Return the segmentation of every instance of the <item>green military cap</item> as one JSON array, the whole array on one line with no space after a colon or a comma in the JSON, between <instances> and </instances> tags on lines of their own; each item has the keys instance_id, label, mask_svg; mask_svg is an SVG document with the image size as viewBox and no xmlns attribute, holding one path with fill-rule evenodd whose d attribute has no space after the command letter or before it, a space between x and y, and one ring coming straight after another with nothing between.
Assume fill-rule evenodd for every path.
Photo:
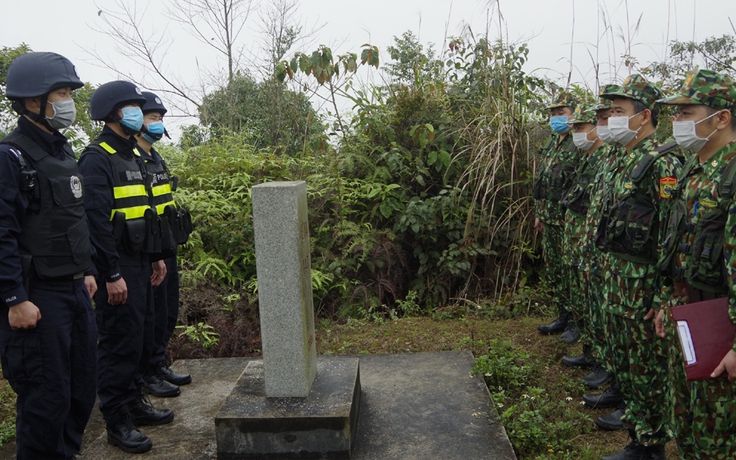
<instances>
[{"instance_id":1,"label":"green military cap","mask_svg":"<svg viewBox=\"0 0 736 460\"><path fill-rule=\"evenodd\" d=\"M568 122L570 124L577 124L588 123L597 124L596 109L595 110L596 105L588 104L582 104L577 106L572 117Z\"/></svg>"},{"instance_id":2,"label":"green military cap","mask_svg":"<svg viewBox=\"0 0 736 460\"><path fill-rule=\"evenodd\" d=\"M655 109L655 104L658 99L662 98L662 92L658 87L649 82L642 76L638 74L633 74L627 78L618 90L603 93L601 97L611 100L617 98L627 98L637 100L642 103L650 110Z\"/></svg>"},{"instance_id":3,"label":"green military cap","mask_svg":"<svg viewBox=\"0 0 736 460\"><path fill-rule=\"evenodd\" d=\"M663 104L682 105L705 105L718 110L727 109L736 115L736 82L728 75L712 71L712 70L703 69L692 72L686 80L679 94L656 101Z\"/></svg>"},{"instance_id":4,"label":"green military cap","mask_svg":"<svg viewBox=\"0 0 736 460\"><path fill-rule=\"evenodd\" d=\"M603 98L602 94L608 93L612 93L618 91L621 86L613 84L609 84L602 87L599 92L599 103L595 106L594 110L598 111L599 110L610 109L612 105L611 100Z\"/></svg>"},{"instance_id":5,"label":"green military cap","mask_svg":"<svg viewBox=\"0 0 736 460\"><path fill-rule=\"evenodd\" d=\"M551 109L563 107L568 107L575 108L576 103L571 93L565 90L562 90L556 94L552 100L552 104L547 107L547 109Z\"/></svg>"}]
</instances>

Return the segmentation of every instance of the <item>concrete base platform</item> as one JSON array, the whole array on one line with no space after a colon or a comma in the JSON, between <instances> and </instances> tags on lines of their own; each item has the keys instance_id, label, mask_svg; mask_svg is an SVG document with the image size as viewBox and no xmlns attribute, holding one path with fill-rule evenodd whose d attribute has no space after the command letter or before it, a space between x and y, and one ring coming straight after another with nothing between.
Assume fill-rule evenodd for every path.
<instances>
[{"instance_id":1,"label":"concrete base platform","mask_svg":"<svg viewBox=\"0 0 736 460\"><path fill-rule=\"evenodd\" d=\"M469 352L444 352L411 354L359 356L362 392L358 428L352 460L511 460L516 458L505 431L500 422L482 377L470 377L474 357ZM177 415L172 424L155 427L143 427L142 431L153 440L154 448L146 454L127 454L107 444L106 436L99 411L95 410L88 429L84 448L80 460L154 459L159 460L216 460L215 417L251 358L220 359L178 361L172 366L176 371L192 373L193 383L181 388L181 397L166 399L152 398L156 407L171 407ZM14 445L3 446L0 460L13 459Z\"/></svg>"},{"instance_id":2,"label":"concrete base platform","mask_svg":"<svg viewBox=\"0 0 736 460\"><path fill-rule=\"evenodd\" d=\"M266 398L263 361L257 360L250 362L215 418L218 459L223 460L271 458L314 458L349 459L355 437L361 393L358 357L319 356L316 363L318 373L307 398Z\"/></svg>"}]
</instances>

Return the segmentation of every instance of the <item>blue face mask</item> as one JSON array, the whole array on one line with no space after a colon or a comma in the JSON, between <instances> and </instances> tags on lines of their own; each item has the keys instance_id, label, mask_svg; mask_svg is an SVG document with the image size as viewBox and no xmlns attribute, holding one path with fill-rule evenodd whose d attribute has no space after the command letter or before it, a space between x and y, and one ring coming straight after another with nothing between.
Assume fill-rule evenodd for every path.
<instances>
[{"instance_id":1,"label":"blue face mask","mask_svg":"<svg viewBox=\"0 0 736 460\"><path fill-rule=\"evenodd\" d=\"M143 124L143 114L140 107L126 107L121 109L122 111L122 117L120 122L123 127L127 128L135 133L140 131Z\"/></svg>"},{"instance_id":2,"label":"blue face mask","mask_svg":"<svg viewBox=\"0 0 736 460\"><path fill-rule=\"evenodd\" d=\"M552 116L550 119L549 124L553 131L561 134L566 132L571 128L568 124L568 116Z\"/></svg>"},{"instance_id":3,"label":"blue face mask","mask_svg":"<svg viewBox=\"0 0 736 460\"><path fill-rule=\"evenodd\" d=\"M165 127L162 121L150 123L145 126L147 132L144 132L142 137L148 141L154 143L162 138L165 132Z\"/></svg>"}]
</instances>

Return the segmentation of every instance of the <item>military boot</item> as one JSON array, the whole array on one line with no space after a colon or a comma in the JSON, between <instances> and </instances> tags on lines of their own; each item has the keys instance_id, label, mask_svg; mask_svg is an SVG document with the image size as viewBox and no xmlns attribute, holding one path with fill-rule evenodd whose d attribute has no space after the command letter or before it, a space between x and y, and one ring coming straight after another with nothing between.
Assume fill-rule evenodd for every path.
<instances>
[{"instance_id":1,"label":"military boot","mask_svg":"<svg viewBox=\"0 0 736 460\"><path fill-rule=\"evenodd\" d=\"M122 450L129 453L142 453L152 449L152 443L150 439L139 431L133 423L133 419L127 408L123 408L120 413L114 420L107 424L107 442L112 445L118 447Z\"/></svg>"},{"instance_id":2,"label":"military boot","mask_svg":"<svg viewBox=\"0 0 736 460\"><path fill-rule=\"evenodd\" d=\"M585 394L582 398L586 406L593 408L598 408L617 407L624 402L623 396L615 380L602 394Z\"/></svg>"},{"instance_id":3,"label":"military boot","mask_svg":"<svg viewBox=\"0 0 736 460\"><path fill-rule=\"evenodd\" d=\"M621 420L625 410L625 405L622 404L623 408L620 407L613 412L608 414L603 415L599 417L595 420L595 424L602 429L608 431L617 431L625 429L625 428Z\"/></svg>"},{"instance_id":4,"label":"military boot","mask_svg":"<svg viewBox=\"0 0 736 460\"><path fill-rule=\"evenodd\" d=\"M589 374L585 376L582 380L585 385L592 389L596 389L604 385L613 379L613 377L606 369L603 365L597 364Z\"/></svg>"},{"instance_id":5,"label":"military boot","mask_svg":"<svg viewBox=\"0 0 736 460\"><path fill-rule=\"evenodd\" d=\"M131 403L127 406L136 426L151 425L161 425L170 423L174 418L174 412L170 409L166 409L158 410L154 408L147 396L140 395Z\"/></svg>"},{"instance_id":6,"label":"military boot","mask_svg":"<svg viewBox=\"0 0 736 460\"><path fill-rule=\"evenodd\" d=\"M174 385L178 386L185 385L191 383L192 379L190 374L181 374L174 372L163 360L158 367L158 374L166 381Z\"/></svg>"},{"instance_id":7,"label":"military boot","mask_svg":"<svg viewBox=\"0 0 736 460\"><path fill-rule=\"evenodd\" d=\"M555 334L563 332L566 328L571 315L567 310L561 309L559 317L550 323L538 326L538 330L542 333L547 334Z\"/></svg>"},{"instance_id":8,"label":"military boot","mask_svg":"<svg viewBox=\"0 0 736 460\"><path fill-rule=\"evenodd\" d=\"M592 349L590 345L584 344L583 347L583 353L578 356L563 356L562 361L563 364L570 367L591 368L595 366L596 362L592 355Z\"/></svg>"},{"instance_id":9,"label":"military boot","mask_svg":"<svg viewBox=\"0 0 736 460\"><path fill-rule=\"evenodd\" d=\"M631 430L629 430L632 441L621 451L604 457L600 460L650 460L651 456L647 448L638 441L635 437L635 433Z\"/></svg>"},{"instance_id":10,"label":"military boot","mask_svg":"<svg viewBox=\"0 0 736 460\"><path fill-rule=\"evenodd\" d=\"M559 339L564 341L568 345L574 345L581 337L579 329L574 321L569 321L566 330L560 335Z\"/></svg>"},{"instance_id":11,"label":"military boot","mask_svg":"<svg viewBox=\"0 0 736 460\"><path fill-rule=\"evenodd\" d=\"M155 367L148 370L142 377L143 383L142 388L141 388L144 393L163 398L168 397L174 397L179 396L180 392L179 387L165 380L159 367Z\"/></svg>"}]
</instances>

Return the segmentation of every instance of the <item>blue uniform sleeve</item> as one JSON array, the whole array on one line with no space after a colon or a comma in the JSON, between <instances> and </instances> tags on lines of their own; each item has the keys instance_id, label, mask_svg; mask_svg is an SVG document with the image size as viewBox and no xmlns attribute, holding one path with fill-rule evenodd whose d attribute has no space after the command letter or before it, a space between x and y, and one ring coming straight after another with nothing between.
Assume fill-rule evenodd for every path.
<instances>
[{"instance_id":1,"label":"blue uniform sleeve","mask_svg":"<svg viewBox=\"0 0 736 460\"><path fill-rule=\"evenodd\" d=\"M18 158L9 145L0 145L0 294L6 305L11 306L28 300L27 294L23 286L22 271L18 242L28 202L26 194L20 191L20 183L21 167Z\"/></svg>"},{"instance_id":2,"label":"blue uniform sleeve","mask_svg":"<svg viewBox=\"0 0 736 460\"><path fill-rule=\"evenodd\" d=\"M85 210L87 215L91 241L95 251L95 264L99 274L105 277L105 281L110 282L116 281L121 278L120 261L113 234L113 227L110 219L113 203L113 188L112 171L109 160L101 153L92 149L84 151L79 161L79 170L83 177Z\"/></svg>"}]
</instances>

